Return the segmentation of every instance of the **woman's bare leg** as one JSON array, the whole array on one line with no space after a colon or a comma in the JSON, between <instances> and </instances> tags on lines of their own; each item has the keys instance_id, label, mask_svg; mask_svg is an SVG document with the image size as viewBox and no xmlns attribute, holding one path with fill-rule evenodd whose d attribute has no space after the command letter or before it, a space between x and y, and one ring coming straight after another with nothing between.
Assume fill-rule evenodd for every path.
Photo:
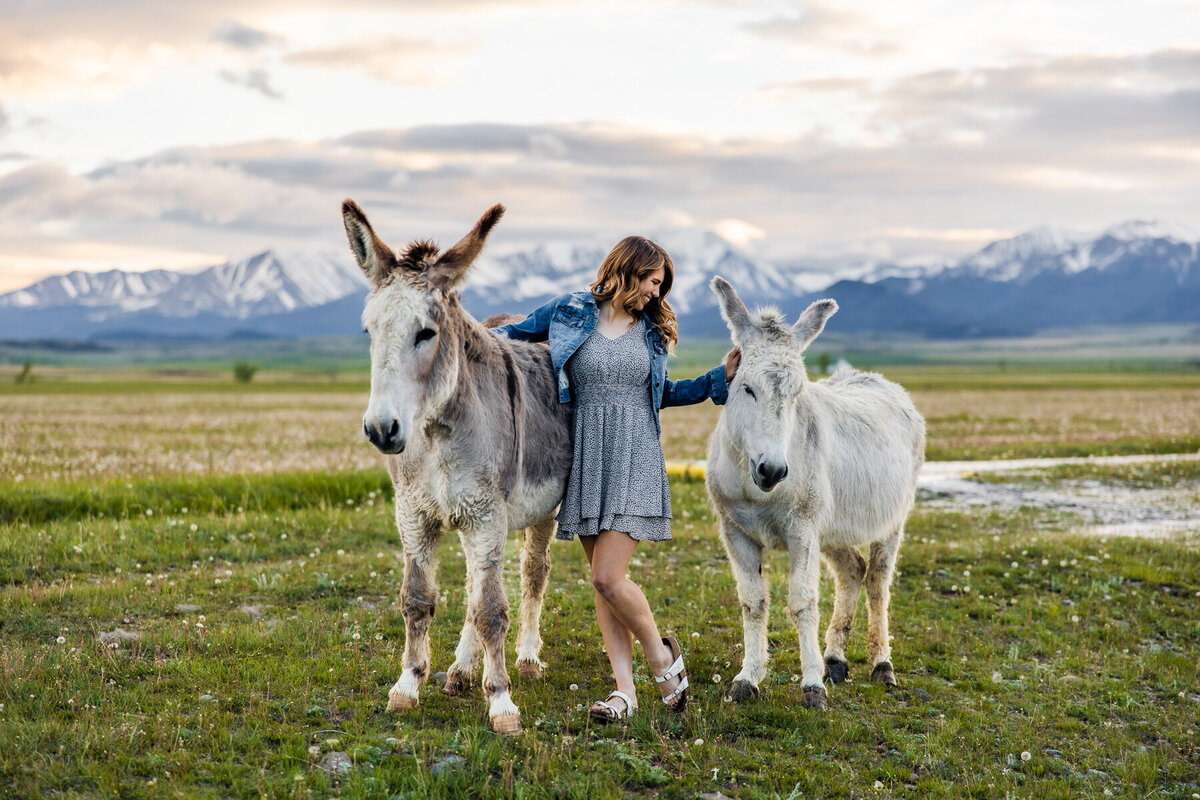
<instances>
[{"instance_id":1,"label":"woman's bare leg","mask_svg":"<svg viewBox=\"0 0 1200 800\"><path fill-rule=\"evenodd\" d=\"M626 577L627 568L638 543L626 533L617 531L602 531L594 541L584 545L591 564L592 579L597 595L597 616L599 621L603 603L615 622L625 629L625 642L630 632L640 643L653 675L661 675L672 663L671 651L663 642L647 600L639 587ZM663 696L670 694L679 683L677 678L658 685ZM632 649L630 645L628 661L632 682ZM614 661L614 677L621 681ZM611 646L605 633L606 648ZM580 537L585 543L592 537ZM613 652L610 648L610 662L613 658Z\"/></svg>"},{"instance_id":2,"label":"woman's bare leg","mask_svg":"<svg viewBox=\"0 0 1200 800\"><path fill-rule=\"evenodd\" d=\"M600 593L595 591L596 615L615 680L617 689L625 693L636 701L636 689L632 672L633 634L614 613ZM597 537L589 536L579 536L590 565L593 560L593 555ZM623 701L615 697L613 701L619 708Z\"/></svg>"}]
</instances>

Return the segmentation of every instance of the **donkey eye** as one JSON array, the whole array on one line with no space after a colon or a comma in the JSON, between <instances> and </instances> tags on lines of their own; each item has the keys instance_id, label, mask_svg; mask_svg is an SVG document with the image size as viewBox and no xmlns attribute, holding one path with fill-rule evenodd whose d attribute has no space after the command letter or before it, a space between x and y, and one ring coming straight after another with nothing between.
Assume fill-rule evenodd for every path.
<instances>
[{"instance_id":1,"label":"donkey eye","mask_svg":"<svg viewBox=\"0 0 1200 800\"><path fill-rule=\"evenodd\" d=\"M418 346L423 342L433 338L437 334L432 328L423 328L415 336L414 346Z\"/></svg>"},{"instance_id":2,"label":"donkey eye","mask_svg":"<svg viewBox=\"0 0 1200 800\"><path fill-rule=\"evenodd\" d=\"M744 390L752 399L756 399L756 396L754 392L748 385L744 385Z\"/></svg>"}]
</instances>

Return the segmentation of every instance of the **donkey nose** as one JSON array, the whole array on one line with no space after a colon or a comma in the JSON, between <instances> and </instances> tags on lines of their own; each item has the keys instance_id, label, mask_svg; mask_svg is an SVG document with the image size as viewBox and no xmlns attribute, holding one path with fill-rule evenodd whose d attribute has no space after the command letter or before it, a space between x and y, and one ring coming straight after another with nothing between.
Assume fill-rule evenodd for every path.
<instances>
[{"instance_id":1,"label":"donkey nose","mask_svg":"<svg viewBox=\"0 0 1200 800\"><path fill-rule=\"evenodd\" d=\"M788 468L786 463L778 464L773 464L765 461L758 464L756 471L760 488L765 490L769 490L783 480L788 475Z\"/></svg>"},{"instance_id":2,"label":"donkey nose","mask_svg":"<svg viewBox=\"0 0 1200 800\"><path fill-rule=\"evenodd\" d=\"M395 454L403 452L406 442L400 435L399 421L394 418L390 420L380 420L378 425L370 425L364 420L363 429L366 436L375 447L384 453ZM387 425L386 431L383 425Z\"/></svg>"}]
</instances>

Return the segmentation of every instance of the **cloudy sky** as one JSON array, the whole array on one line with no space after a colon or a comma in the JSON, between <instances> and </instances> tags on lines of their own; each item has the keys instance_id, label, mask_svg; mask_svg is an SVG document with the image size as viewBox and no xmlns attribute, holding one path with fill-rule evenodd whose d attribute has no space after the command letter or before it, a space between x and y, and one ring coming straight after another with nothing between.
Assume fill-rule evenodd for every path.
<instances>
[{"instance_id":1,"label":"cloudy sky","mask_svg":"<svg viewBox=\"0 0 1200 800\"><path fill-rule=\"evenodd\" d=\"M690 226L712 229L766 258L814 263L954 257L1006 235L1044 225L1091 232L1134 217L1200 226L1200 2L1181 0L832 2L752 0L337 0L6 0L0 7L0 292L67 269L203 267L270 247L343 249L339 201L353 196L392 244L423 236L451 241L494 201L510 208L491 245L498 252L556 239L603 239Z\"/></svg>"}]
</instances>

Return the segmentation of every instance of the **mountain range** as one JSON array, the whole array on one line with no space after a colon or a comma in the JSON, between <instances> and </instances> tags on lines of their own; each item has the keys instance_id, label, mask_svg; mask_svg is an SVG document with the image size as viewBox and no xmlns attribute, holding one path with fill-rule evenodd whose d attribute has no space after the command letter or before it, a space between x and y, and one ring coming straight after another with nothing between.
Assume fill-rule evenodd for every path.
<instances>
[{"instance_id":1,"label":"mountain range","mask_svg":"<svg viewBox=\"0 0 1200 800\"><path fill-rule=\"evenodd\" d=\"M792 317L818 297L835 297L842 309L829 323L829 331L913 334L933 338L1027 335L1046 329L1098 324L1200 322L1200 233L1159 223L1135 221L1113 227L1096 236L1070 236L1046 227L994 242L954 264L902 265L886 263L843 268L837 272L771 263L746 253L714 233L696 229L677 230L657 238L672 255L676 276L670 298L687 339L722 337L726 333L707 283L716 274L730 280L749 306L775 305ZM348 254L271 251L192 273L168 271L90 273L78 271L46 278L28 287L0 295L0 339L118 340L123 339L210 339L357 335L366 282ZM606 251L605 244L556 242L512 254L480 257L461 293L465 307L480 318L499 312L526 313L557 294L587 287Z\"/></svg>"}]
</instances>

